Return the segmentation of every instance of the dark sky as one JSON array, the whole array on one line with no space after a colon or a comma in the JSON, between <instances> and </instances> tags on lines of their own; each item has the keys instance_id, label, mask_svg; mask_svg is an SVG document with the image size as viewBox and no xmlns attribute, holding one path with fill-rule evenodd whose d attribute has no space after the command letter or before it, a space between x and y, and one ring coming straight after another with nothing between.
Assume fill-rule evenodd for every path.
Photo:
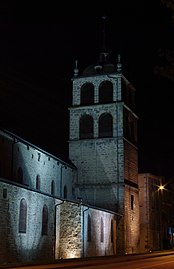
<instances>
[{"instance_id":1,"label":"dark sky","mask_svg":"<svg viewBox=\"0 0 174 269\"><path fill-rule=\"evenodd\" d=\"M68 130L69 126L68 115L68 108L71 104L71 92L72 88L71 79L73 75L74 61L78 59L81 72L85 67L98 61L99 54L102 48L102 30L103 25L102 16L106 14L106 44L112 63L117 64L117 54L120 53L123 66L123 73L126 77L137 89L136 105L139 118L139 129L138 133L139 149L139 172L150 172L168 177L174 177L173 163L174 149L174 126L173 122L174 86L174 46L173 35L174 25L172 20L174 9L168 0L138 1L115 1L115 7L112 6L113 2L109 1L94 8L93 2L83 2L79 7L79 3L61 5L54 3L33 4L25 1L21 3L17 2L1 4L0 15L0 125L34 144L66 161L68 154Z\"/></svg>"}]
</instances>

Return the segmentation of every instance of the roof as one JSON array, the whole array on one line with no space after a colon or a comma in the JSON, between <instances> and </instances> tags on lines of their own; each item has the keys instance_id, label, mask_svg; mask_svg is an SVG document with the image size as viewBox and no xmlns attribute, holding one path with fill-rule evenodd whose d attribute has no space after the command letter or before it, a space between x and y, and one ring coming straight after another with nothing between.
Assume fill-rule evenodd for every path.
<instances>
[{"instance_id":1,"label":"roof","mask_svg":"<svg viewBox=\"0 0 174 269\"><path fill-rule=\"evenodd\" d=\"M108 53L102 52L101 54L100 52L100 57L98 62L94 64L92 64L86 67L82 73L83 76L89 76L93 75L102 74L115 73L117 70L115 66L110 62L109 61L108 57Z\"/></svg>"}]
</instances>

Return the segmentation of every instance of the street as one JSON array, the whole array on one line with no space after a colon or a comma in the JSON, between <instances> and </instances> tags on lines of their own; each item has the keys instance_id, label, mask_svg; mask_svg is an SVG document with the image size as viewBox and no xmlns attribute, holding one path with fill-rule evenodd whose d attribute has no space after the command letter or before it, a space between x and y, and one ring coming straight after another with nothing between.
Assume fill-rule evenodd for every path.
<instances>
[{"instance_id":1,"label":"street","mask_svg":"<svg viewBox=\"0 0 174 269\"><path fill-rule=\"evenodd\" d=\"M70 268L77 269L75 268L81 269L79 268L88 269L102 269L106 268L113 269L119 268L120 269L157 269L155 268L162 269L173 269L174 267L174 254L171 252L166 252L165 255L162 253L155 254L135 255L128 255L124 257L101 257L87 259L78 259L70 260L59 262L55 264L36 265L16 266L8 267L10 266L1 267L0 265L0 268L27 269L33 269L37 268L38 269L53 268L66 269Z\"/></svg>"}]
</instances>

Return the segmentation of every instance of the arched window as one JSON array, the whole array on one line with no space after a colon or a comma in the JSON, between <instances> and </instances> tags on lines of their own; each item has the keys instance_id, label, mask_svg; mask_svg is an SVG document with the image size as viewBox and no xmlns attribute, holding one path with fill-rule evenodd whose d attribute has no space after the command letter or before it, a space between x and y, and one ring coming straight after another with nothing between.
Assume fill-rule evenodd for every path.
<instances>
[{"instance_id":1,"label":"arched window","mask_svg":"<svg viewBox=\"0 0 174 269\"><path fill-rule=\"evenodd\" d=\"M85 83L81 88L81 105L93 104L94 102L94 85L91 83Z\"/></svg>"},{"instance_id":2,"label":"arched window","mask_svg":"<svg viewBox=\"0 0 174 269\"><path fill-rule=\"evenodd\" d=\"M63 194L65 199L67 199L67 186L65 184L64 189L64 190Z\"/></svg>"},{"instance_id":3,"label":"arched window","mask_svg":"<svg viewBox=\"0 0 174 269\"><path fill-rule=\"evenodd\" d=\"M112 137L113 135L113 120L112 115L111 115L108 113L103 113L99 118L99 137Z\"/></svg>"},{"instance_id":4,"label":"arched window","mask_svg":"<svg viewBox=\"0 0 174 269\"><path fill-rule=\"evenodd\" d=\"M80 119L80 130L79 128L80 134L79 133L80 139L86 139L93 138L93 120L92 116L88 115L83 115Z\"/></svg>"},{"instance_id":5,"label":"arched window","mask_svg":"<svg viewBox=\"0 0 174 269\"><path fill-rule=\"evenodd\" d=\"M36 189L39 190L40 190L40 176L38 174L36 177Z\"/></svg>"},{"instance_id":6,"label":"arched window","mask_svg":"<svg viewBox=\"0 0 174 269\"><path fill-rule=\"evenodd\" d=\"M99 103L105 103L112 102L113 100L113 86L112 82L108 81L103 81L99 86Z\"/></svg>"},{"instance_id":7,"label":"arched window","mask_svg":"<svg viewBox=\"0 0 174 269\"><path fill-rule=\"evenodd\" d=\"M100 241L103 242L104 242L104 227L103 218L101 218L101 226L100 224L101 228L100 233L101 231L100 236Z\"/></svg>"},{"instance_id":8,"label":"arched window","mask_svg":"<svg viewBox=\"0 0 174 269\"><path fill-rule=\"evenodd\" d=\"M23 199L22 198L20 202L19 217L19 233L26 233L27 216L27 204L24 198Z\"/></svg>"},{"instance_id":9,"label":"arched window","mask_svg":"<svg viewBox=\"0 0 174 269\"><path fill-rule=\"evenodd\" d=\"M90 242L91 242L91 218L89 214L88 213L87 226L87 241Z\"/></svg>"},{"instance_id":10,"label":"arched window","mask_svg":"<svg viewBox=\"0 0 174 269\"><path fill-rule=\"evenodd\" d=\"M47 235L48 233L48 209L46 205L44 205L42 213L42 235Z\"/></svg>"},{"instance_id":11,"label":"arched window","mask_svg":"<svg viewBox=\"0 0 174 269\"><path fill-rule=\"evenodd\" d=\"M23 171L21 167L19 167L17 173L17 182L22 184L23 182Z\"/></svg>"},{"instance_id":12,"label":"arched window","mask_svg":"<svg viewBox=\"0 0 174 269\"><path fill-rule=\"evenodd\" d=\"M53 179L51 182L51 194L54 195L55 193L55 183Z\"/></svg>"}]
</instances>

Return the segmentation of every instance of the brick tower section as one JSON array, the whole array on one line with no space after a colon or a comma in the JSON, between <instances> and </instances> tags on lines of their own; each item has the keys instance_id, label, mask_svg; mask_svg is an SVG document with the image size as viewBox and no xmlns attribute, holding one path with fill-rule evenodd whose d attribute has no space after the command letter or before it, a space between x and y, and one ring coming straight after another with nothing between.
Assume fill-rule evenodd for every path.
<instances>
[{"instance_id":1,"label":"brick tower section","mask_svg":"<svg viewBox=\"0 0 174 269\"><path fill-rule=\"evenodd\" d=\"M77 167L78 173L76 185L76 196L81 197L84 203L116 212L117 226L117 235L116 242L118 254L132 253L137 252L139 228L138 189L137 180L138 176L137 165L137 149L134 144L136 140L136 116L131 109L127 107L123 98L131 99L133 96L127 97L128 90L128 81L124 78L120 72L91 75L87 72L81 76L75 76L72 80L73 84L72 105L69 109L70 118L69 147L69 157L73 164Z\"/></svg>"}]
</instances>

